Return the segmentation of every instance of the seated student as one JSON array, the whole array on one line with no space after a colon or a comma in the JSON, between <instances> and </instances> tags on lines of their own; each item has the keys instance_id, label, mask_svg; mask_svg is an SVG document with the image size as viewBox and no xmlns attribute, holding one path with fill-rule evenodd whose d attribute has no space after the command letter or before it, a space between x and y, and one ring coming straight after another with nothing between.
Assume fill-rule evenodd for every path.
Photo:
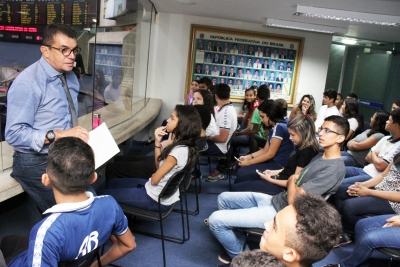
<instances>
[{"instance_id":1,"label":"seated student","mask_svg":"<svg viewBox=\"0 0 400 267\"><path fill-rule=\"evenodd\" d=\"M201 78L198 82L198 87L199 89L208 90L210 91L211 86L212 88L212 83L211 79L207 77L205 77Z\"/></svg>"},{"instance_id":2,"label":"seated student","mask_svg":"<svg viewBox=\"0 0 400 267\"><path fill-rule=\"evenodd\" d=\"M400 150L400 109L394 109L390 114L389 119L386 123L385 129L393 135L391 136L386 136L381 139L376 145L372 147L370 151L365 158L368 163L370 163L363 168L351 167L346 167L346 175L340 190L347 190L347 187L357 182L363 182L370 179L375 176L381 174L386 168L393 158Z\"/></svg>"},{"instance_id":3,"label":"seated student","mask_svg":"<svg viewBox=\"0 0 400 267\"><path fill-rule=\"evenodd\" d=\"M269 253L276 257L279 261L289 267L312 266L312 264L321 260L329 253L340 236L341 227L340 223L337 219L339 215L337 211L322 198L314 194L297 194L292 204L284 208L275 215L273 219L264 224L265 230L260 242L260 249Z\"/></svg>"},{"instance_id":4,"label":"seated student","mask_svg":"<svg viewBox=\"0 0 400 267\"><path fill-rule=\"evenodd\" d=\"M293 108L290 114L289 119L293 118L295 115L300 114L310 117L314 122L316 119L317 115L315 111L315 101L312 95L303 95L299 102L300 103L293 107Z\"/></svg>"},{"instance_id":5,"label":"seated student","mask_svg":"<svg viewBox=\"0 0 400 267\"><path fill-rule=\"evenodd\" d=\"M337 93L337 97L335 101L335 105L339 111L340 113L342 109L342 107L341 109L343 102L343 97L341 93Z\"/></svg>"},{"instance_id":6,"label":"seated student","mask_svg":"<svg viewBox=\"0 0 400 267\"><path fill-rule=\"evenodd\" d=\"M378 141L386 135L390 134L385 130L386 122L389 117L389 113L380 109L379 111L375 112L371 119L370 125L371 129L369 129L359 134L354 138L350 140L347 144L347 151L341 151L342 157L346 166L352 166L361 168L368 164L368 163L365 159L371 148L376 145Z\"/></svg>"},{"instance_id":7,"label":"seated student","mask_svg":"<svg viewBox=\"0 0 400 267\"><path fill-rule=\"evenodd\" d=\"M240 179L239 178L235 179L235 183L232 187L232 191L246 191L259 192L274 195L283 191L286 187L287 181L292 174L299 174L302 169L309 164L312 159L319 153L319 146L314 132L314 122L308 117L301 115L297 115L291 120L289 122L287 126L289 131L290 139L297 148L290 154L288 163L283 169L269 170L260 169L259 178L255 180L250 180L245 176Z\"/></svg>"},{"instance_id":8,"label":"seated student","mask_svg":"<svg viewBox=\"0 0 400 267\"><path fill-rule=\"evenodd\" d=\"M357 222L355 229L355 240L356 244L350 255L344 259L340 260L339 264L329 264L322 267L349 267L366 266L368 260L375 249L385 247L393 249L400 250L400 239L396 237L400 236L400 215L393 216L393 214L388 215L382 215L363 219Z\"/></svg>"},{"instance_id":9,"label":"seated student","mask_svg":"<svg viewBox=\"0 0 400 267\"><path fill-rule=\"evenodd\" d=\"M214 104L213 96L209 91L205 90L198 90L194 92L194 93L193 105L204 105L209 110L210 116L210 122L207 126L206 130L206 134L205 134L207 137L217 135L219 134L219 130L217 127L215 119Z\"/></svg>"},{"instance_id":10,"label":"seated student","mask_svg":"<svg viewBox=\"0 0 400 267\"><path fill-rule=\"evenodd\" d=\"M264 128L262 124L261 119L258 108L256 108L253 112L251 119L251 123L252 127L251 128L247 127L247 128L239 132L235 132L235 136L232 140L232 144L231 144L234 149L239 146L250 146L250 143L256 142L257 144L252 146L258 146L258 141L263 144L262 147L265 146L266 140L264 137ZM257 97L259 106L263 101L270 99L270 92L269 88L265 85L261 85L257 92ZM255 141L250 142L252 135L258 135L251 140ZM261 138L261 141L257 140ZM238 154L235 151L234 154Z\"/></svg>"},{"instance_id":11,"label":"seated student","mask_svg":"<svg viewBox=\"0 0 400 267\"><path fill-rule=\"evenodd\" d=\"M118 202L140 208L155 211L159 211L158 196L168 181L175 173L184 169L189 170L194 166L197 161L198 154L197 141L201 132L201 125L200 116L193 106L189 106L177 105L169 118L165 127L160 127L155 130L155 153L154 158L157 171L148 179L131 178L119 179L110 179L107 184L107 188L100 193L107 195L112 195ZM169 209L175 202L179 200L179 190L170 197L161 200L161 210L164 211ZM173 140L168 140L161 143L161 139L168 132L174 135Z\"/></svg>"},{"instance_id":12,"label":"seated student","mask_svg":"<svg viewBox=\"0 0 400 267\"><path fill-rule=\"evenodd\" d=\"M238 165L242 167L237 172L237 180L241 181L256 180L260 179L256 171L257 170L274 169L272 170L280 169L288 163L290 153L294 150L294 146L289 138L289 134L286 123L283 118L281 106L276 101L272 100L266 100L258 108L263 123L267 126L271 126L272 128L269 133L265 147L256 152L239 158Z\"/></svg>"},{"instance_id":13,"label":"seated student","mask_svg":"<svg viewBox=\"0 0 400 267\"><path fill-rule=\"evenodd\" d=\"M246 129L251 129L252 127L251 118L254 111L257 107L258 107L259 103L257 99L257 87L252 87L250 88L245 90L245 101L244 101L242 109L246 112L243 117L241 125L239 129L240 131Z\"/></svg>"},{"instance_id":14,"label":"seated student","mask_svg":"<svg viewBox=\"0 0 400 267\"><path fill-rule=\"evenodd\" d=\"M277 258L270 254L261 250L249 250L241 253L231 261L230 267L285 267L285 265L277 260Z\"/></svg>"},{"instance_id":15,"label":"seated student","mask_svg":"<svg viewBox=\"0 0 400 267\"><path fill-rule=\"evenodd\" d=\"M264 222L272 220L278 212L294 202L295 194L313 193L325 196L330 194L334 194L342 181L345 173L345 167L341 158L340 151L340 145L348 134L349 128L347 120L339 116L331 116L326 118L320 130L319 145L324 148L324 153L318 155L301 171L299 175L293 175L288 179L286 192L282 192L277 195L273 196L261 193L247 192L224 192L218 196L218 206L219 210L213 213L208 220L210 229L214 235L223 246L228 254L220 254L219 258L223 263L227 264L242 251L242 245L233 230L236 228L247 227L254 227L263 228ZM268 251L279 259L282 259L270 251ZM294 221L289 219L284 221Z\"/></svg>"},{"instance_id":16,"label":"seated student","mask_svg":"<svg viewBox=\"0 0 400 267\"><path fill-rule=\"evenodd\" d=\"M193 95L194 91L198 90L199 89L199 85L197 80L192 80L191 85L191 92L188 94L187 99L187 104L190 105L192 104L193 100Z\"/></svg>"},{"instance_id":17,"label":"seated student","mask_svg":"<svg viewBox=\"0 0 400 267\"><path fill-rule=\"evenodd\" d=\"M400 214L400 189L398 185L400 180L400 167L400 151L393 159L384 172L367 181L360 183L358 182L348 187L347 191L343 191L343 187L337 193L335 196L337 208L342 215L343 234L339 245L350 243L354 232L354 228L358 220L364 216L391 214Z\"/></svg>"},{"instance_id":18,"label":"seated student","mask_svg":"<svg viewBox=\"0 0 400 267\"><path fill-rule=\"evenodd\" d=\"M105 266L133 250L136 246L135 240L129 229L127 220L120 207L114 199L109 196L93 197L92 193L85 192L85 188L97 179L93 152L89 145L77 138L71 137L57 139L50 146L46 173L42 177L43 184L52 188L57 204L43 213L49 215L33 227L30 234L28 250L22 253L12 260L8 266L14 267L33 266L57 266L59 262L66 262L73 261L83 256L107 241L112 233L118 240L112 246L101 258L101 264Z\"/></svg>"},{"instance_id":19,"label":"seated student","mask_svg":"<svg viewBox=\"0 0 400 267\"><path fill-rule=\"evenodd\" d=\"M395 101L394 101L392 105L391 110L392 112L395 108L396 109L400 108L400 99Z\"/></svg>"},{"instance_id":20,"label":"seated student","mask_svg":"<svg viewBox=\"0 0 400 267\"><path fill-rule=\"evenodd\" d=\"M332 89L327 89L323 94L323 105L320 109L317 114L317 118L315 122L315 127L316 131L317 131L324 121L325 118L329 116L334 115L340 116L341 115L339 111L336 107L335 105L335 101L337 96L337 94L336 90Z\"/></svg>"},{"instance_id":21,"label":"seated student","mask_svg":"<svg viewBox=\"0 0 400 267\"><path fill-rule=\"evenodd\" d=\"M346 138L346 140L350 139L352 135L356 132L359 127L358 116L358 101L350 98L346 98L343 102L342 107L342 116L348 120L350 127L349 135Z\"/></svg>"},{"instance_id":22,"label":"seated student","mask_svg":"<svg viewBox=\"0 0 400 267\"><path fill-rule=\"evenodd\" d=\"M281 107L283 116L286 123L290 122L289 121L289 117L288 119L287 113L288 105L286 100L281 98L279 98L275 100L280 106Z\"/></svg>"},{"instance_id":23,"label":"seated student","mask_svg":"<svg viewBox=\"0 0 400 267\"><path fill-rule=\"evenodd\" d=\"M218 84L215 89L215 100L217 101L219 109L216 115L216 123L219 128L219 135L210 136L207 141L208 145L208 149L203 153L206 155L218 155L223 156L228 152L227 148L227 144L229 140L237 128L237 114L235 109L230 101L230 89L228 85L224 84ZM214 182L224 178L224 174L218 170L214 170L206 180L210 182Z\"/></svg>"}]
</instances>

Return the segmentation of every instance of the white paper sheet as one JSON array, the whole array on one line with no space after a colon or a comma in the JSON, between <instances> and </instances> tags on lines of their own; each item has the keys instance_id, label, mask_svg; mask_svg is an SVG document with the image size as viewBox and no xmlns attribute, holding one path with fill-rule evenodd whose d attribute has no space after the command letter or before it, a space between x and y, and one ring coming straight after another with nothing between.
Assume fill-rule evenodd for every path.
<instances>
[{"instance_id":1,"label":"white paper sheet","mask_svg":"<svg viewBox=\"0 0 400 267\"><path fill-rule=\"evenodd\" d=\"M94 152L95 156L95 167L96 169L102 165L115 155L120 152L120 151L107 126L104 122L95 129L89 132L89 139L88 143L92 148Z\"/></svg>"}]
</instances>

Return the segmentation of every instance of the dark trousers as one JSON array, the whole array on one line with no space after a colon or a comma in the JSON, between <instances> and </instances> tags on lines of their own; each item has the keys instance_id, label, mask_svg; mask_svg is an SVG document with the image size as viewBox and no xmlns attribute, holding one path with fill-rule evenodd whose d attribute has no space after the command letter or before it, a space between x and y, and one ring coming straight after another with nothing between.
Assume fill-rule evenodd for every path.
<instances>
[{"instance_id":1,"label":"dark trousers","mask_svg":"<svg viewBox=\"0 0 400 267\"><path fill-rule=\"evenodd\" d=\"M114 162L111 162L106 165L106 170L105 174L107 179L114 178L150 178L155 171L155 161L154 156L119 156L114 159Z\"/></svg>"},{"instance_id":2,"label":"dark trousers","mask_svg":"<svg viewBox=\"0 0 400 267\"><path fill-rule=\"evenodd\" d=\"M250 153L253 153L259 150L260 147L264 147L267 141L267 140L261 137L257 134L253 134L251 135L250 136L249 143L249 147Z\"/></svg>"},{"instance_id":3,"label":"dark trousers","mask_svg":"<svg viewBox=\"0 0 400 267\"><path fill-rule=\"evenodd\" d=\"M1 240L0 249L0 250L3 254L5 261L7 264L18 255L23 252L27 250L29 246L29 239L30 238L21 236L13 235L8 235L10 236L6 236Z\"/></svg>"}]
</instances>

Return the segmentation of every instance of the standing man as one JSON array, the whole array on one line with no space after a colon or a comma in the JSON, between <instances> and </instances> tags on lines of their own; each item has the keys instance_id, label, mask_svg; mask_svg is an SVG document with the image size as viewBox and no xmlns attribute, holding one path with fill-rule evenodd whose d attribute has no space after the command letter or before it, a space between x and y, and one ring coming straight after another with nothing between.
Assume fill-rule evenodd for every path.
<instances>
[{"instance_id":1,"label":"standing man","mask_svg":"<svg viewBox=\"0 0 400 267\"><path fill-rule=\"evenodd\" d=\"M77 116L78 104L77 97L79 90L79 83L76 76L72 71L76 55L81 51L77 45L76 32L68 26L60 24L49 24L43 34L43 42L40 48L42 55L41 59L24 70L13 83L8 92L8 101L7 120L5 136L7 141L14 149L13 169L11 176L17 180L42 212L56 204L51 188L42 185L42 174L46 173L48 148L50 143L62 137L71 136L78 137L87 143L89 136L87 130L77 125Z\"/></svg>"}]
</instances>

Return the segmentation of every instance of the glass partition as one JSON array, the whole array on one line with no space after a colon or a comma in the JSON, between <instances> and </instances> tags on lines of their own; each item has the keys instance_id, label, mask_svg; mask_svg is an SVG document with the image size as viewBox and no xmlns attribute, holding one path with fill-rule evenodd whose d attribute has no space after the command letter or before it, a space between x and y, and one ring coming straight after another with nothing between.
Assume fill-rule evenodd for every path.
<instances>
[{"instance_id":1,"label":"glass partition","mask_svg":"<svg viewBox=\"0 0 400 267\"><path fill-rule=\"evenodd\" d=\"M123 12L118 9L111 20L105 19L104 13L112 1L96 0L96 6L91 5L90 10L96 17L90 25L71 25L76 32L78 45L82 50L76 57L74 71L78 78L80 85L80 92L78 96L78 117L79 125L90 131L93 127L93 116L98 113L103 121L111 128L133 117L146 105L147 75L148 59L151 28L152 6L147 5L147 13L141 3L147 0L135 1L128 1ZM12 161L13 150L5 140L4 135L6 120L6 95L7 89L12 81L22 70L38 60L41 56L40 49L40 43L0 41L0 51L10 51L10 53L1 53L0 58L0 122L1 128L0 143L1 147L0 172L13 166ZM131 2L137 2L133 6Z\"/></svg>"}]
</instances>

